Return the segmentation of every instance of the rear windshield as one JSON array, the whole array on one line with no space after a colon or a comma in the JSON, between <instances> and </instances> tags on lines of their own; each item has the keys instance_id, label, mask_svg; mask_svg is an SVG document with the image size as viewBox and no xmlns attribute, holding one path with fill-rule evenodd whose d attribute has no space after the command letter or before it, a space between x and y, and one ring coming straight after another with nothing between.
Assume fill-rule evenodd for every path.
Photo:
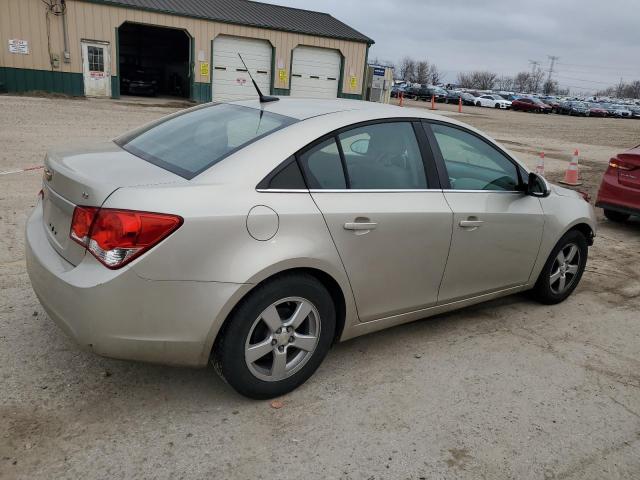
<instances>
[{"instance_id":1,"label":"rear windshield","mask_svg":"<svg viewBox=\"0 0 640 480\"><path fill-rule=\"evenodd\" d=\"M165 118L154 124L116 139L116 143L125 150L147 161L188 179L192 178L233 153L264 136L296 122L296 119L243 106L227 104L210 104Z\"/></svg>"}]
</instances>

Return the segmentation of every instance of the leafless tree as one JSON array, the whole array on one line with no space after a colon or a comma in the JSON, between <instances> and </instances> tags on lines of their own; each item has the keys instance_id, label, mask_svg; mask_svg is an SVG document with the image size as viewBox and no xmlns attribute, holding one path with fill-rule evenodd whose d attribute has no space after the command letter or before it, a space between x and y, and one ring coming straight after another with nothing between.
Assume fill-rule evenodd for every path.
<instances>
[{"instance_id":1,"label":"leafless tree","mask_svg":"<svg viewBox=\"0 0 640 480\"><path fill-rule=\"evenodd\" d=\"M429 79L432 85L436 85L440 83L442 78L442 73L441 73L436 65L432 63L429 67Z\"/></svg>"},{"instance_id":2,"label":"leafless tree","mask_svg":"<svg viewBox=\"0 0 640 480\"><path fill-rule=\"evenodd\" d=\"M411 57L406 56L401 60L399 68L400 72L400 76L403 80L411 82L415 82L416 72L416 66L415 62Z\"/></svg>"},{"instance_id":3,"label":"leafless tree","mask_svg":"<svg viewBox=\"0 0 640 480\"><path fill-rule=\"evenodd\" d=\"M473 84L473 82L471 74L467 72L460 72L457 76L457 84L462 88L475 88Z\"/></svg>"},{"instance_id":4,"label":"leafless tree","mask_svg":"<svg viewBox=\"0 0 640 480\"><path fill-rule=\"evenodd\" d=\"M475 84L475 88L482 90L489 90L493 88L495 84L497 76L495 73L487 71L473 71L472 74L473 83Z\"/></svg>"},{"instance_id":5,"label":"leafless tree","mask_svg":"<svg viewBox=\"0 0 640 480\"><path fill-rule=\"evenodd\" d=\"M550 80L546 80L543 85L542 89L543 93L548 95L557 94L557 93L559 89L559 85L557 81L552 79Z\"/></svg>"},{"instance_id":6,"label":"leafless tree","mask_svg":"<svg viewBox=\"0 0 640 480\"><path fill-rule=\"evenodd\" d=\"M618 84L596 92L596 96L601 96L621 98L627 98L640 99L640 80L635 80L628 83L624 82L621 82Z\"/></svg>"},{"instance_id":7,"label":"leafless tree","mask_svg":"<svg viewBox=\"0 0 640 480\"><path fill-rule=\"evenodd\" d=\"M415 82L422 84L427 84L429 81L429 73L430 69L428 61L417 61L415 69Z\"/></svg>"},{"instance_id":8,"label":"leafless tree","mask_svg":"<svg viewBox=\"0 0 640 480\"><path fill-rule=\"evenodd\" d=\"M520 92L527 92L529 88L530 82L530 72L523 71L525 72L519 72L514 78L513 87L515 91Z\"/></svg>"},{"instance_id":9,"label":"leafless tree","mask_svg":"<svg viewBox=\"0 0 640 480\"><path fill-rule=\"evenodd\" d=\"M506 91L510 91L513 90L514 86L514 81L513 77L502 75L496 79L496 88L500 90Z\"/></svg>"},{"instance_id":10,"label":"leafless tree","mask_svg":"<svg viewBox=\"0 0 640 480\"><path fill-rule=\"evenodd\" d=\"M534 70L529 74L529 79L528 90L533 93L537 93L537 92L541 91L543 84L545 72L540 68L538 68Z\"/></svg>"}]
</instances>

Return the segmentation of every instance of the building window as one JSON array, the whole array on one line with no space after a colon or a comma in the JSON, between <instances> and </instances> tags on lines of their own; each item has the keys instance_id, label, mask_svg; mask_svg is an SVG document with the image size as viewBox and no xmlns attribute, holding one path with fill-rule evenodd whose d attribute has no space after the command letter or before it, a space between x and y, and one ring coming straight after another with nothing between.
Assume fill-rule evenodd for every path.
<instances>
[{"instance_id":1,"label":"building window","mask_svg":"<svg viewBox=\"0 0 640 480\"><path fill-rule=\"evenodd\" d=\"M89 71L97 71L104 72L104 49L100 47L88 46L88 55Z\"/></svg>"}]
</instances>

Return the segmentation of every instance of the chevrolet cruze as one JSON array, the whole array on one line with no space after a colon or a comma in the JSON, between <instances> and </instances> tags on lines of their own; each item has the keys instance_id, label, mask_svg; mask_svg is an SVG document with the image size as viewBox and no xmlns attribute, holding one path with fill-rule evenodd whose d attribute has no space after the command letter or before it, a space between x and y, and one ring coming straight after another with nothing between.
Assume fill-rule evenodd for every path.
<instances>
[{"instance_id":1,"label":"chevrolet cruze","mask_svg":"<svg viewBox=\"0 0 640 480\"><path fill-rule=\"evenodd\" d=\"M47 154L41 196L26 226L26 262L34 290L49 316L82 347L108 357L195 366L211 364L238 392L258 399L284 394L303 383L316 370L334 342L529 289L535 299L548 304L561 302L576 288L585 267L596 224L592 207L576 192L555 186L529 171L495 141L463 123L423 111L351 100L268 99L198 106L172 115L102 145Z\"/></svg>"}]
</instances>

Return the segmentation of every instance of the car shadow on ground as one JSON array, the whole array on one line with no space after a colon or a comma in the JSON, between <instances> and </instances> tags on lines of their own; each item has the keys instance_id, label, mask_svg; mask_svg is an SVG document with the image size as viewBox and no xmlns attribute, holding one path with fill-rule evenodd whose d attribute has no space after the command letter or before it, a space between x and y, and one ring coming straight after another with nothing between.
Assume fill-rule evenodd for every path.
<instances>
[{"instance_id":1,"label":"car shadow on ground","mask_svg":"<svg viewBox=\"0 0 640 480\"><path fill-rule=\"evenodd\" d=\"M98 356L90 352L76 351L71 354L77 361L60 365L46 363L47 368L70 369L76 370L68 373L71 378L66 387L66 395L81 398L95 410L106 412L119 410L119 404L136 405L147 408L160 404L170 408L183 408L189 411L212 412L234 409L254 402L238 394L217 375L211 366L199 369L166 366L110 359ZM510 327L508 323L515 320L515 316L510 315L511 310L525 310L536 305L523 295L514 295L478 305L416 321L359 337L334 346L316 374L304 385L286 397L302 398L309 394L306 390L318 387L318 382L330 382L335 390L349 389L349 369L357 369L359 361L378 363L380 368L385 368L389 353L404 350L410 342L416 351L426 348L425 343L436 342L454 343L458 338L486 334ZM51 342L70 342L60 331L57 339L52 337ZM68 349L79 348L74 345L68 345Z\"/></svg>"}]
</instances>

